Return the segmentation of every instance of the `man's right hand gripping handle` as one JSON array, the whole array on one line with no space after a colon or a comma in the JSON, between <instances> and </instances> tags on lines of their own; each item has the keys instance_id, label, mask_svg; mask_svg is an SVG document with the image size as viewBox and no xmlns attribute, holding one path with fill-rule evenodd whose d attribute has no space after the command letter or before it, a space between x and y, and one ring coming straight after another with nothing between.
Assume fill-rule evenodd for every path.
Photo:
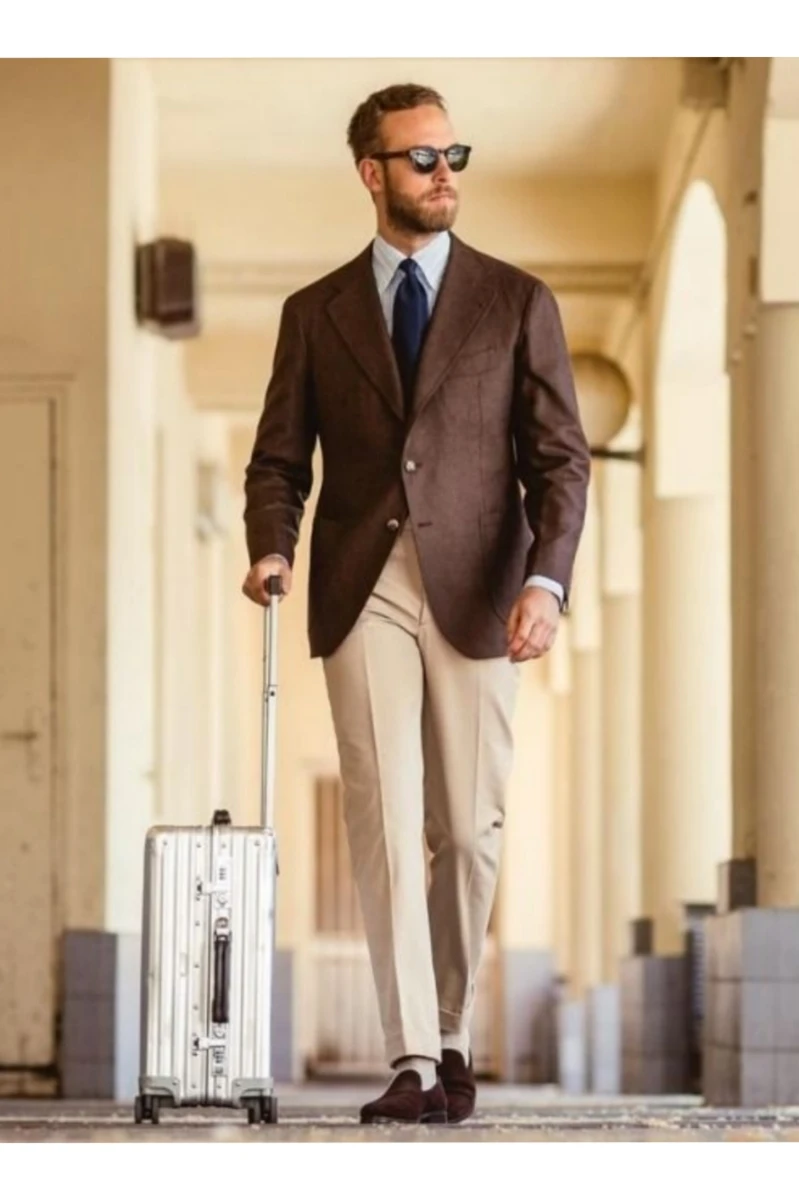
<instances>
[{"instance_id":1,"label":"man's right hand gripping handle","mask_svg":"<svg viewBox=\"0 0 799 1200\"><path fill-rule=\"evenodd\" d=\"M292 570L285 558L280 555L270 555L254 563L248 573L242 586L242 592L251 600L260 605L265 606L269 603L268 580L271 575L279 574L281 578L281 599L288 595L291 589L292 581Z\"/></svg>"}]
</instances>

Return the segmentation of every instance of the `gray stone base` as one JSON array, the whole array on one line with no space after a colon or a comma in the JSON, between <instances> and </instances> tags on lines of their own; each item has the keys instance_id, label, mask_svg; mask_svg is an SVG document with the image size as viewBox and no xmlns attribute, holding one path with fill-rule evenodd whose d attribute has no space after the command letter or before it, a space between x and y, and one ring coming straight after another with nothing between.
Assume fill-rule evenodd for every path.
<instances>
[{"instance_id":1,"label":"gray stone base","mask_svg":"<svg viewBox=\"0 0 799 1200\"><path fill-rule=\"evenodd\" d=\"M703 1048L703 1095L708 1104L750 1107L799 1104L799 909L743 908L707 919L706 994Z\"/></svg>"},{"instance_id":2,"label":"gray stone base","mask_svg":"<svg viewBox=\"0 0 799 1200\"><path fill-rule=\"evenodd\" d=\"M551 951L531 949L515 949L503 951L502 993L503 997L505 1041L503 1081L540 1084L554 1081L556 1053L554 962Z\"/></svg>"},{"instance_id":3,"label":"gray stone base","mask_svg":"<svg viewBox=\"0 0 799 1200\"><path fill-rule=\"evenodd\" d=\"M132 1101L138 1090L140 1031L141 943L139 935L77 930L64 934L62 1032L59 1054L60 1093L63 1098ZM276 950L273 1001L273 1077L280 1082L293 1080L293 951Z\"/></svg>"},{"instance_id":4,"label":"gray stone base","mask_svg":"<svg viewBox=\"0 0 799 1200\"><path fill-rule=\"evenodd\" d=\"M60 1092L64 1098L83 1098L118 1099L115 1086L117 963L115 935L103 932L74 930L64 935L62 1024L59 1052Z\"/></svg>"},{"instance_id":5,"label":"gray stone base","mask_svg":"<svg viewBox=\"0 0 799 1200\"><path fill-rule=\"evenodd\" d=\"M588 1056L587 1052L586 1001L582 999L563 999L558 1003L557 1018L558 1084L564 1093L574 1095L585 1094L588 1090Z\"/></svg>"},{"instance_id":6,"label":"gray stone base","mask_svg":"<svg viewBox=\"0 0 799 1200\"><path fill-rule=\"evenodd\" d=\"M592 1094L617 1095L621 1090L621 1029L620 988L616 985L602 985L592 989L587 996L587 1033L589 1076L589 1088Z\"/></svg>"},{"instance_id":7,"label":"gray stone base","mask_svg":"<svg viewBox=\"0 0 799 1200\"><path fill-rule=\"evenodd\" d=\"M688 1063L688 1023L686 959L682 956L661 956L647 955L630 957L622 960L620 977L621 999L622 1093L627 1094L683 1094L687 1089Z\"/></svg>"}]
</instances>

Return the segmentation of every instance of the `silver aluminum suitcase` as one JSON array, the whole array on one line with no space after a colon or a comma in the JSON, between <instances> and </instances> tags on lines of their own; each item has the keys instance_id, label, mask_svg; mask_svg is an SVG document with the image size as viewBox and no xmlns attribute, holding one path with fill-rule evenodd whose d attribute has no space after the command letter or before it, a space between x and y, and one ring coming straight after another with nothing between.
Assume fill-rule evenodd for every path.
<instances>
[{"instance_id":1,"label":"silver aluminum suitcase","mask_svg":"<svg viewBox=\"0 0 799 1200\"><path fill-rule=\"evenodd\" d=\"M268 579L269 602L264 613L261 827L235 827L224 809L215 813L209 826L153 826L145 840L142 944L140 1073L134 1120L158 1123L161 1106L246 1106L250 1123L277 1123L278 1107L271 1076L271 1031L277 853L273 821L277 622L281 577Z\"/></svg>"}]
</instances>

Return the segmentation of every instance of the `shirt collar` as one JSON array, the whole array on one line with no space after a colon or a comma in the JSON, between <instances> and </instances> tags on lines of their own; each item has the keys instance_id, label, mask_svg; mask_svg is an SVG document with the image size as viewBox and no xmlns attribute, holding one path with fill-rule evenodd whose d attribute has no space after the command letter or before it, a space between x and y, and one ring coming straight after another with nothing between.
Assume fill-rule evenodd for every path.
<instances>
[{"instance_id":1,"label":"shirt collar","mask_svg":"<svg viewBox=\"0 0 799 1200\"><path fill-rule=\"evenodd\" d=\"M448 231L443 231L412 256L418 265L428 284L434 291L438 290L448 259L450 248L450 236ZM373 244L373 262L378 290L382 294L390 284L400 264L406 256L377 234Z\"/></svg>"}]
</instances>

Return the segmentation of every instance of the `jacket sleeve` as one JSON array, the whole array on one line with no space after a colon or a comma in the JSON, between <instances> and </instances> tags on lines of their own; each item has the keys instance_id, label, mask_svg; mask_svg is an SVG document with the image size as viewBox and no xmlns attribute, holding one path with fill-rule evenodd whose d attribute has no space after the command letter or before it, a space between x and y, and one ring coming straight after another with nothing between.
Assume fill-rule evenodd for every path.
<instances>
[{"instance_id":1,"label":"jacket sleeve","mask_svg":"<svg viewBox=\"0 0 799 1200\"><path fill-rule=\"evenodd\" d=\"M307 342L293 299L289 297L282 310L271 378L266 390L264 405L257 427L251 457L245 472L245 500L244 517L248 554L251 565L270 554L280 554L292 565L305 505L313 484L312 462L317 436L316 412Z\"/></svg>"},{"instance_id":2,"label":"jacket sleeve","mask_svg":"<svg viewBox=\"0 0 799 1200\"><path fill-rule=\"evenodd\" d=\"M526 565L526 574L547 576L561 584L567 608L575 556L584 524L591 465L590 452L580 419L568 349L557 303L550 289L539 279L529 295L518 341L514 401L514 432L518 476L525 490L524 506L534 539Z\"/></svg>"}]
</instances>

